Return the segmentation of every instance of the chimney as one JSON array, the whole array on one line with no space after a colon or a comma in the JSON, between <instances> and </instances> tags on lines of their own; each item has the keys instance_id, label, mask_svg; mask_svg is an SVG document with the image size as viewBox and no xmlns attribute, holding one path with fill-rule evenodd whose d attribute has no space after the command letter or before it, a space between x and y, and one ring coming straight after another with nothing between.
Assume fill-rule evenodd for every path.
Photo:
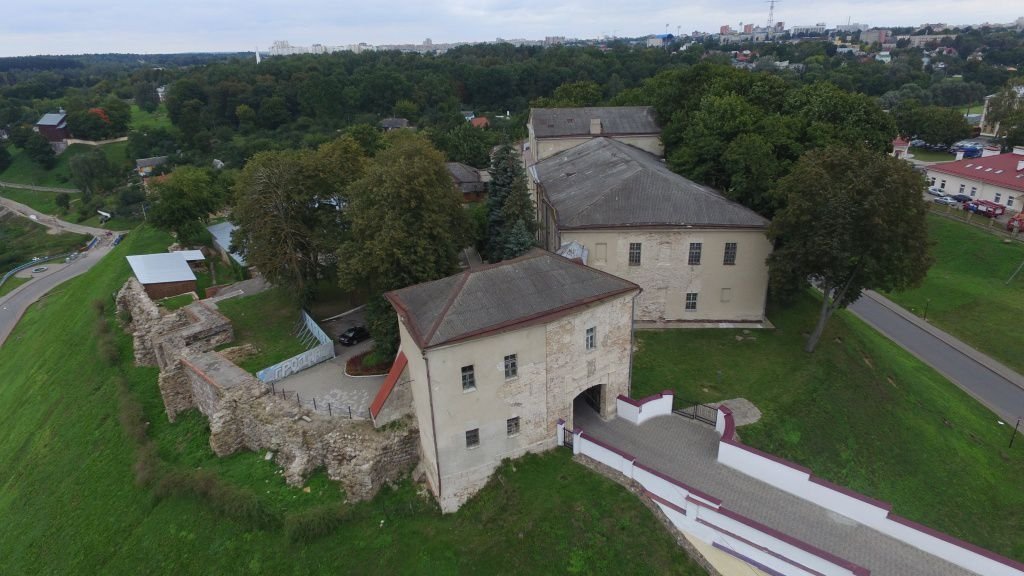
<instances>
[{"instance_id":1,"label":"chimney","mask_svg":"<svg viewBox=\"0 0 1024 576\"><path fill-rule=\"evenodd\" d=\"M1024 146L1014 146L1012 152L1015 156L1016 155L1024 156Z\"/></svg>"},{"instance_id":2,"label":"chimney","mask_svg":"<svg viewBox=\"0 0 1024 576\"><path fill-rule=\"evenodd\" d=\"M965 152L962 150L957 150L955 160L958 161L962 160L964 157Z\"/></svg>"},{"instance_id":3,"label":"chimney","mask_svg":"<svg viewBox=\"0 0 1024 576\"><path fill-rule=\"evenodd\" d=\"M982 152L982 158L999 155L1001 152L1001 148L998 146L986 146Z\"/></svg>"},{"instance_id":4,"label":"chimney","mask_svg":"<svg viewBox=\"0 0 1024 576\"><path fill-rule=\"evenodd\" d=\"M601 134L602 132L601 120L598 118L594 118L590 120L590 134L596 136Z\"/></svg>"}]
</instances>

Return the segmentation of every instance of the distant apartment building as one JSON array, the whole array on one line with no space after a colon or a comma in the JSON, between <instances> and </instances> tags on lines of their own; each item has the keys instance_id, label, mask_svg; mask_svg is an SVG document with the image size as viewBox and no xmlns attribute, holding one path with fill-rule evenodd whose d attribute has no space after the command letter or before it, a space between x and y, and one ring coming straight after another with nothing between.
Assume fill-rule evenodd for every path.
<instances>
[{"instance_id":1,"label":"distant apartment building","mask_svg":"<svg viewBox=\"0 0 1024 576\"><path fill-rule=\"evenodd\" d=\"M891 42L891 36L892 38L891 30L887 29L871 29L861 32L860 38L862 43L869 44L878 43L883 45Z\"/></svg>"},{"instance_id":2,"label":"distant apartment building","mask_svg":"<svg viewBox=\"0 0 1024 576\"><path fill-rule=\"evenodd\" d=\"M919 48L924 47L928 44L933 42L937 44L946 39L955 39L957 35L947 34L931 34L929 35L923 35L899 36L897 40L906 40L909 42L908 46L912 48Z\"/></svg>"},{"instance_id":3,"label":"distant apartment building","mask_svg":"<svg viewBox=\"0 0 1024 576\"><path fill-rule=\"evenodd\" d=\"M804 36L823 35L827 28L826 23L818 23L814 25L793 26L790 30L790 34L794 36Z\"/></svg>"}]
</instances>

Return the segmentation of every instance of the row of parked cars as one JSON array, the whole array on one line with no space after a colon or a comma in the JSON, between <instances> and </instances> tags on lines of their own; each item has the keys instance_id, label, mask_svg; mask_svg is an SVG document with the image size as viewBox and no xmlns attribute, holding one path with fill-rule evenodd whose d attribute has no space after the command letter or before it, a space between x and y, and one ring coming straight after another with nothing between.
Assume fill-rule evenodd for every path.
<instances>
[{"instance_id":1,"label":"row of parked cars","mask_svg":"<svg viewBox=\"0 0 1024 576\"><path fill-rule=\"evenodd\" d=\"M973 198L963 194L946 195L945 191L936 186L932 186L927 189L928 194L936 196L933 200L936 204L954 206L959 205L963 210L972 212L986 217L993 218L1005 214L1006 210L1005 206L991 201Z\"/></svg>"},{"instance_id":2,"label":"row of parked cars","mask_svg":"<svg viewBox=\"0 0 1024 576\"><path fill-rule=\"evenodd\" d=\"M947 205L954 205L965 202L969 202L973 199L971 197L963 194L947 195L944 190L936 186L932 186L927 189L927 193L936 197L933 201L938 204Z\"/></svg>"}]
</instances>

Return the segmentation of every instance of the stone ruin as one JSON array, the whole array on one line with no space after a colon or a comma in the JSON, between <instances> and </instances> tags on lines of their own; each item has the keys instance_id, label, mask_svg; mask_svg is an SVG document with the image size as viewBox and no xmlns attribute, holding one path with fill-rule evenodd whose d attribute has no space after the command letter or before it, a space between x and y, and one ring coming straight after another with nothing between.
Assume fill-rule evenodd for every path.
<instances>
[{"instance_id":1,"label":"stone ruin","mask_svg":"<svg viewBox=\"0 0 1024 576\"><path fill-rule=\"evenodd\" d=\"M266 385L213 349L234 339L230 321L209 301L198 301L171 313L162 313L135 278L130 278L117 295L118 314L125 330L133 335L136 364L160 367L158 384L168 418L173 422L179 413L196 408L209 420L211 449L220 457L244 450L273 452L288 484L301 487L307 476L317 468L324 467L329 477L342 485L351 500L370 499L385 482L395 481L409 471L418 461L418 431L412 417L406 417L397 425L378 430L368 421L351 420L319 414L273 395Z\"/></svg>"}]
</instances>

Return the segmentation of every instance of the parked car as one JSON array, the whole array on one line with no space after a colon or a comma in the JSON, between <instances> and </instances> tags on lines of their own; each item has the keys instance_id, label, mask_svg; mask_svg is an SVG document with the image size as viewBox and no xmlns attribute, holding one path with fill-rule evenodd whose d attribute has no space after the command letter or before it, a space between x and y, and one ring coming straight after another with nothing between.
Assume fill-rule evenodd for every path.
<instances>
[{"instance_id":1,"label":"parked car","mask_svg":"<svg viewBox=\"0 0 1024 576\"><path fill-rule=\"evenodd\" d=\"M973 199L969 196L964 194L957 194L951 196L952 199L958 202L969 202Z\"/></svg>"},{"instance_id":2,"label":"parked car","mask_svg":"<svg viewBox=\"0 0 1024 576\"><path fill-rule=\"evenodd\" d=\"M915 147L923 147L927 145L927 143L923 140L919 139L915 139L910 141L910 146Z\"/></svg>"},{"instance_id":3,"label":"parked car","mask_svg":"<svg viewBox=\"0 0 1024 576\"><path fill-rule=\"evenodd\" d=\"M34 273L39 273L44 272L48 270L48 267L42 266L44 267L37 267L32 269L33 274Z\"/></svg>"},{"instance_id":4,"label":"parked car","mask_svg":"<svg viewBox=\"0 0 1024 576\"><path fill-rule=\"evenodd\" d=\"M942 197L933 198L933 202L938 204L945 205L956 205L959 203L955 199L951 197L944 196Z\"/></svg>"},{"instance_id":5,"label":"parked car","mask_svg":"<svg viewBox=\"0 0 1024 576\"><path fill-rule=\"evenodd\" d=\"M944 190L936 186L932 186L927 189L928 194L939 197L943 197L946 196Z\"/></svg>"},{"instance_id":6,"label":"parked car","mask_svg":"<svg viewBox=\"0 0 1024 576\"><path fill-rule=\"evenodd\" d=\"M963 158L978 158L982 156L982 149L978 148L964 148L963 150L964 154Z\"/></svg>"},{"instance_id":7,"label":"parked car","mask_svg":"<svg viewBox=\"0 0 1024 576\"><path fill-rule=\"evenodd\" d=\"M347 346L351 346L370 338L370 335L366 328L362 326L356 326L347 330L338 336L338 342L343 345Z\"/></svg>"}]
</instances>

